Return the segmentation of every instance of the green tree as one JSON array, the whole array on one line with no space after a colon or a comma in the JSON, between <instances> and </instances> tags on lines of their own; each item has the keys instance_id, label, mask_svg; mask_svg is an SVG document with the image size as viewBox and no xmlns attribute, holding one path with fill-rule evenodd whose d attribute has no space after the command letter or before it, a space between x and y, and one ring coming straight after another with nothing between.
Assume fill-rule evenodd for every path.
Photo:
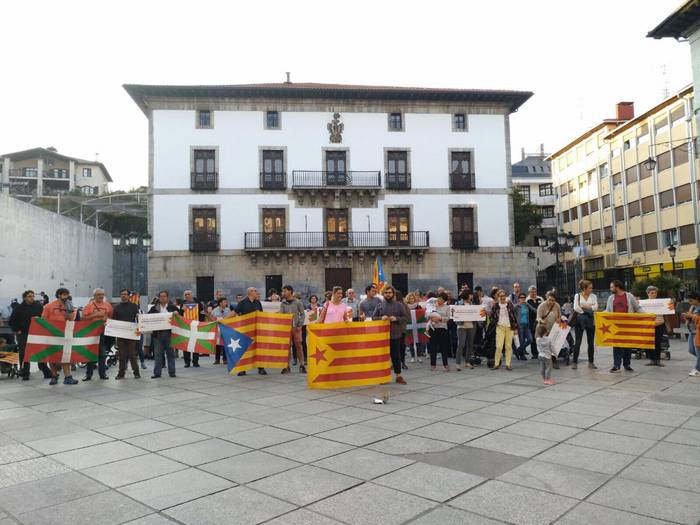
<instances>
[{"instance_id":1,"label":"green tree","mask_svg":"<svg viewBox=\"0 0 700 525\"><path fill-rule=\"evenodd\" d=\"M513 187L512 194L515 244L522 244L530 231L534 228L538 228L542 223L542 217L538 207L523 196L518 187Z\"/></svg>"},{"instance_id":2,"label":"green tree","mask_svg":"<svg viewBox=\"0 0 700 525\"><path fill-rule=\"evenodd\" d=\"M631 287L631 293L642 298L646 298L646 290L648 286L655 286L659 291L658 295L663 298L668 297L676 297L683 283L681 279L668 273L664 273L651 278L645 278L634 281Z\"/></svg>"}]
</instances>

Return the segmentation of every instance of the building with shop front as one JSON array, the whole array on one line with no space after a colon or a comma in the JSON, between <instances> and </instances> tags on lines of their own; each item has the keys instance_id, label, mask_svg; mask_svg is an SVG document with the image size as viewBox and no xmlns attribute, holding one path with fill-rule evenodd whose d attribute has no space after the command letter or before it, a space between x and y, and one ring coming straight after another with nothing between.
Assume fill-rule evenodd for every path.
<instances>
[{"instance_id":1,"label":"building with shop front","mask_svg":"<svg viewBox=\"0 0 700 525\"><path fill-rule=\"evenodd\" d=\"M693 90L689 86L638 116L634 116L634 105L630 102L618 103L616 119L604 120L573 140L549 157L552 163L554 184L558 194L556 210L563 230L576 236L577 247L566 256L567 275L587 278L593 281L596 289L607 289L610 279L619 278L629 283L636 279L672 270L671 253L675 250L676 276L695 281L700 238L698 234L698 162L695 150L697 130L693 113Z\"/></svg>"},{"instance_id":2,"label":"building with shop front","mask_svg":"<svg viewBox=\"0 0 700 525\"><path fill-rule=\"evenodd\" d=\"M522 249L512 247L512 224L509 117L531 96L530 92L416 88L288 83L221 86L175 86L125 85L126 90L149 119L149 181L152 203L149 212L149 229L153 239L148 271L150 291L166 288L176 293L195 286L200 299L210 296L215 288L237 293L252 284L265 291L289 283L303 293L324 291L334 285L362 288L371 280L374 258L381 257L386 279L402 290L463 283L489 285L535 275L534 265Z\"/></svg>"}]
</instances>

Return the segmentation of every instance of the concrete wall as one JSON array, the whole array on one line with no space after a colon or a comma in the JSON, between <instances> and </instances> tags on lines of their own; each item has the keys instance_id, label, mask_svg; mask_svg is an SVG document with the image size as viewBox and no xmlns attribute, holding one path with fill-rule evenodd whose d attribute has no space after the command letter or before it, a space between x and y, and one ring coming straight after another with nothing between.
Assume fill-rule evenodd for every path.
<instances>
[{"instance_id":1,"label":"concrete wall","mask_svg":"<svg viewBox=\"0 0 700 525\"><path fill-rule=\"evenodd\" d=\"M57 287L66 286L74 296L89 296L95 287L105 288L108 298L112 293L112 237L106 232L9 197L5 194L0 194L0 297L20 297L23 290L32 289L38 292L43 290L52 298Z\"/></svg>"}]
</instances>

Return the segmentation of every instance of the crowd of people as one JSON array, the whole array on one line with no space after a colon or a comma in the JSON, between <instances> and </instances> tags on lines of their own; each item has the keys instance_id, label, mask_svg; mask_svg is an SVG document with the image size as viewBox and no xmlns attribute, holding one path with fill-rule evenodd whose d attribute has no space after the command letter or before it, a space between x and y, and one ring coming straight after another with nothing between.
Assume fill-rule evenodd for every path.
<instances>
[{"instance_id":1,"label":"crowd of people","mask_svg":"<svg viewBox=\"0 0 700 525\"><path fill-rule=\"evenodd\" d=\"M444 371L451 371L449 359L454 359L456 371L471 369L485 361L490 370L512 370L512 356L519 360L537 359L544 384L554 384L550 370L559 368L557 356L548 337L555 324L568 325L572 329L565 345L571 354L571 369L577 369L584 336L587 344L588 368L596 369L594 313L601 308L590 281L581 280L576 295L560 304L554 289L540 296L535 285L523 290L520 283L514 283L510 292L498 287L491 288L488 293L480 286L471 289L465 285L455 294L442 287L427 292L415 291L403 295L391 285L368 285L360 298L352 288L345 290L337 286L323 294L323 301L314 293L305 299L289 285L269 292L267 300L279 304L279 312L292 314L289 360L280 373L288 374L298 365L300 373L305 373L307 323L361 322L368 320L388 320L390 324L389 342L391 362L396 382L405 385L403 370L429 356L430 368L435 372L439 353ZM42 293L42 300L37 300L33 291L24 291L21 302L13 305L10 321L19 349L20 375L24 381L30 379L30 364L23 362L31 318L39 316L47 320L114 320L136 322L142 309L130 300L129 289L120 290L118 303L114 306L106 299L104 290L97 288L84 308L74 308L67 288L59 288L52 302ZM128 364L135 378L140 378L145 365L144 358L151 354L154 360L152 379L160 378L165 366L170 377L176 377L176 354L171 345L171 330L159 330L135 340L101 336L98 361L87 364L83 381L90 381L96 368L100 379L108 379L106 359L114 345L117 349L118 364L117 380L125 378ZM213 301L201 302L187 289L179 299L172 300L168 291L161 291L149 304L146 313L176 312L184 315L186 308L195 305L199 322L213 321L264 310L260 294L255 287L249 287L244 295L237 295L232 302L218 290ZM691 292L686 295L691 309L683 315L689 330L689 352L697 358L690 376L700 376L700 332L695 328L700 321L700 295ZM627 291L621 281L612 281L604 310L610 312L640 312L639 299ZM76 363L50 364L38 363L39 369L52 385L57 384L62 369L66 386L79 383L71 376ZM416 341L406 345L407 329L412 322L411 310L424 309L426 342ZM482 307L480 321L456 322L451 317L451 305L478 305ZM655 349L649 351L649 366L663 366L660 359L661 342L667 329L665 317L656 316ZM612 373L631 370L631 349L614 347ZM199 354L183 352L184 368L199 367ZM218 340L213 365L227 364L222 342ZM659 291L652 286L647 289L648 298L655 299ZM258 368L258 374L267 375L265 368Z\"/></svg>"}]
</instances>

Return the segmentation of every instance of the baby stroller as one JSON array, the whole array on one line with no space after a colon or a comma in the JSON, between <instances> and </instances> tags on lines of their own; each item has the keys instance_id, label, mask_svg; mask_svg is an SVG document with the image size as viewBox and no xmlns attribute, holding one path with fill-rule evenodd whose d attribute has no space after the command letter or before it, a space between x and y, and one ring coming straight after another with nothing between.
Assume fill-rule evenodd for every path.
<instances>
[{"instance_id":1,"label":"baby stroller","mask_svg":"<svg viewBox=\"0 0 700 525\"><path fill-rule=\"evenodd\" d=\"M670 339L667 334L663 334L661 339L660 346L660 356L664 356L667 360L671 360L670 345ZM645 349L637 349L634 351L635 359L649 358L649 350Z\"/></svg>"},{"instance_id":2,"label":"baby stroller","mask_svg":"<svg viewBox=\"0 0 700 525\"><path fill-rule=\"evenodd\" d=\"M0 346L0 374L6 375L11 379L20 377L19 364L19 347L15 343L10 345L4 345Z\"/></svg>"}]
</instances>

